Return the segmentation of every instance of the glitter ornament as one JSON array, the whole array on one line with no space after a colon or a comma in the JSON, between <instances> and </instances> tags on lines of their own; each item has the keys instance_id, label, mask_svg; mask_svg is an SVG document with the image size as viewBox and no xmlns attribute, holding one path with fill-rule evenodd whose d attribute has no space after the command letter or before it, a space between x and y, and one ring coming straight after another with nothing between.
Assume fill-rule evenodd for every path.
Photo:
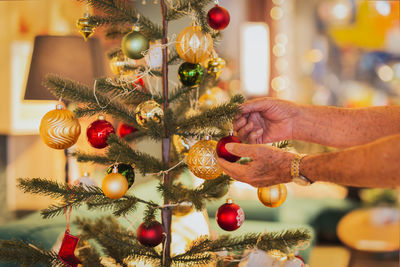
<instances>
[{"instance_id":1,"label":"glitter ornament","mask_svg":"<svg viewBox=\"0 0 400 267\"><path fill-rule=\"evenodd\" d=\"M137 106L136 111L136 120L138 124L139 125L145 128L146 128L146 126L149 121L153 121L160 124L164 114L162 109L160 105L155 101L154 100L150 100L142 103Z\"/></svg>"},{"instance_id":2,"label":"glitter ornament","mask_svg":"<svg viewBox=\"0 0 400 267\"><path fill-rule=\"evenodd\" d=\"M227 9L224 8L218 5L215 5L214 7L210 9L207 15L207 20L210 27L216 30L221 30L225 29L228 25L230 21L230 15Z\"/></svg>"},{"instance_id":3,"label":"glitter ornament","mask_svg":"<svg viewBox=\"0 0 400 267\"><path fill-rule=\"evenodd\" d=\"M118 199L125 195L128 189L128 182L127 180L122 174L118 173L117 166L114 166L113 169L112 173L106 175L103 180L102 184L102 188L104 195L111 199Z\"/></svg>"},{"instance_id":4,"label":"glitter ornament","mask_svg":"<svg viewBox=\"0 0 400 267\"><path fill-rule=\"evenodd\" d=\"M257 193L259 199L262 204L268 207L274 208L277 207L281 206L286 199L287 195L287 189L285 184L279 184L275 185L266 187L258 188Z\"/></svg>"},{"instance_id":5,"label":"glitter ornament","mask_svg":"<svg viewBox=\"0 0 400 267\"><path fill-rule=\"evenodd\" d=\"M214 57L210 59L207 64L207 69L208 73L215 77L215 79L218 79L222 71L225 66L225 60L219 57Z\"/></svg>"},{"instance_id":6,"label":"glitter ornament","mask_svg":"<svg viewBox=\"0 0 400 267\"><path fill-rule=\"evenodd\" d=\"M140 243L145 246L150 247L154 247L160 244L164 239L164 231L163 227L159 222L155 221L154 221L148 224L147 226L144 222L138 227L137 232L137 238Z\"/></svg>"},{"instance_id":7,"label":"glitter ornament","mask_svg":"<svg viewBox=\"0 0 400 267\"><path fill-rule=\"evenodd\" d=\"M203 76L203 70L200 64L194 64L186 62L185 62L179 66L178 73L179 79L183 85L190 87L199 85L200 82Z\"/></svg>"},{"instance_id":8,"label":"glitter ornament","mask_svg":"<svg viewBox=\"0 0 400 267\"><path fill-rule=\"evenodd\" d=\"M199 141L191 147L188 153L187 160L187 164L191 172L196 176L203 179L209 180L217 178L218 176L222 174L222 170L218 164L217 161L216 147L217 143L216 141L210 139L210 137L206 137L206 140Z\"/></svg>"},{"instance_id":9,"label":"glitter ornament","mask_svg":"<svg viewBox=\"0 0 400 267\"><path fill-rule=\"evenodd\" d=\"M133 27L132 31L124 36L121 43L121 48L125 56L132 59L140 59L144 57L143 53L149 49L149 41L143 34L139 32L137 27Z\"/></svg>"},{"instance_id":10,"label":"glitter ornament","mask_svg":"<svg viewBox=\"0 0 400 267\"><path fill-rule=\"evenodd\" d=\"M74 113L66 109L64 105L61 103L56 105L56 109L50 111L45 114L41 121L39 131L40 131L40 135L45 144L50 147L56 149L66 149L70 147L76 143L78 139L81 132L81 127L78 120L75 117Z\"/></svg>"},{"instance_id":11,"label":"glitter ornament","mask_svg":"<svg viewBox=\"0 0 400 267\"><path fill-rule=\"evenodd\" d=\"M116 75L131 75L135 73L134 68L133 68L136 64L135 60L130 59L125 57L123 54L119 53L117 55L113 56L110 60L109 65L112 72Z\"/></svg>"},{"instance_id":12,"label":"glitter ornament","mask_svg":"<svg viewBox=\"0 0 400 267\"><path fill-rule=\"evenodd\" d=\"M219 226L223 229L227 231L233 231L237 229L243 224L245 217L245 215L243 209L238 205L234 203L232 199L227 199L226 203L220 206L216 213L216 220Z\"/></svg>"},{"instance_id":13,"label":"glitter ornament","mask_svg":"<svg viewBox=\"0 0 400 267\"><path fill-rule=\"evenodd\" d=\"M90 14L89 13L85 13L83 17L79 18L76 22L76 25L79 30L80 33L83 37L86 42L88 38L94 34L95 29L98 25L98 23L90 18Z\"/></svg>"},{"instance_id":14,"label":"glitter ornament","mask_svg":"<svg viewBox=\"0 0 400 267\"><path fill-rule=\"evenodd\" d=\"M230 135L222 138L218 141L217 145L216 150L218 157L220 157L230 162L234 162L238 161L241 157L237 156L232 154L225 148L226 144L231 143L241 143L241 141L231 133Z\"/></svg>"},{"instance_id":15,"label":"glitter ornament","mask_svg":"<svg viewBox=\"0 0 400 267\"><path fill-rule=\"evenodd\" d=\"M203 32L200 26L194 25L184 28L180 33L177 38L176 43L176 47L178 55L186 62L193 63L199 63L206 60L212 52L213 46L213 42L212 37L208 34Z\"/></svg>"},{"instance_id":16,"label":"glitter ornament","mask_svg":"<svg viewBox=\"0 0 400 267\"><path fill-rule=\"evenodd\" d=\"M131 165L123 163L121 163L116 165L118 173L123 175L127 181L128 183L128 188L130 188L134 182L135 180L135 176L134 169ZM114 169L115 165L108 167L107 174L108 174L112 173Z\"/></svg>"},{"instance_id":17,"label":"glitter ornament","mask_svg":"<svg viewBox=\"0 0 400 267\"><path fill-rule=\"evenodd\" d=\"M134 133L136 130L133 126L123 123L122 123L118 126L117 131L118 135L122 138L123 138L127 135Z\"/></svg>"},{"instance_id":18,"label":"glitter ornament","mask_svg":"<svg viewBox=\"0 0 400 267\"><path fill-rule=\"evenodd\" d=\"M111 123L105 120L103 116L99 116L97 120L91 123L87 129L87 138L89 143L95 148L101 149L106 147L107 145L108 147L107 140L108 136L115 133L115 131Z\"/></svg>"}]
</instances>

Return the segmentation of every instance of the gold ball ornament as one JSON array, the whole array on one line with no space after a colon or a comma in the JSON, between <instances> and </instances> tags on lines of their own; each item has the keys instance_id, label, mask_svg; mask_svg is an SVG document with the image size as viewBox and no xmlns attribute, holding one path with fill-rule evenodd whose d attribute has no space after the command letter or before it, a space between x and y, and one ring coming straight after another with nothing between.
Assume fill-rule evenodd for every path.
<instances>
[{"instance_id":1,"label":"gold ball ornament","mask_svg":"<svg viewBox=\"0 0 400 267\"><path fill-rule=\"evenodd\" d=\"M266 187L258 188L257 193L259 199L262 204L268 207L274 208L282 205L286 199L287 195L287 189L285 184L279 184L275 185Z\"/></svg>"},{"instance_id":2,"label":"gold ball ornament","mask_svg":"<svg viewBox=\"0 0 400 267\"><path fill-rule=\"evenodd\" d=\"M175 216L182 217L187 215L193 211L193 204L189 202L183 202L185 203L180 203L182 204L174 207L173 206L172 213Z\"/></svg>"},{"instance_id":3,"label":"gold ball ornament","mask_svg":"<svg viewBox=\"0 0 400 267\"><path fill-rule=\"evenodd\" d=\"M225 66L225 60L219 57L212 57L208 62L207 67L208 73L215 77L215 79L218 79L222 71Z\"/></svg>"},{"instance_id":4,"label":"gold ball ornament","mask_svg":"<svg viewBox=\"0 0 400 267\"><path fill-rule=\"evenodd\" d=\"M78 139L81 132L81 127L73 112L67 110L63 104L57 104L56 109L50 111L45 114L41 121L40 126L40 135L45 144L52 148L57 149L66 149L70 147L76 143Z\"/></svg>"},{"instance_id":5,"label":"gold ball ornament","mask_svg":"<svg viewBox=\"0 0 400 267\"><path fill-rule=\"evenodd\" d=\"M176 47L178 55L186 62L193 63L199 63L207 59L211 53L213 49L213 41L211 36L207 33L203 33L200 26L189 26L182 30L178 36L176 40Z\"/></svg>"},{"instance_id":6,"label":"gold ball ornament","mask_svg":"<svg viewBox=\"0 0 400 267\"><path fill-rule=\"evenodd\" d=\"M112 173L106 175L103 180L102 183L102 188L104 195L111 199L118 199L125 195L128 189L129 185L127 180L122 174L118 173L117 167L115 166Z\"/></svg>"},{"instance_id":7,"label":"gold ball ornament","mask_svg":"<svg viewBox=\"0 0 400 267\"><path fill-rule=\"evenodd\" d=\"M121 54L117 54L117 55L111 58L109 64L111 71L116 75L133 75L135 72L133 68L129 69L129 67L134 67L136 64L135 60L130 59Z\"/></svg>"},{"instance_id":8,"label":"gold ball ornament","mask_svg":"<svg viewBox=\"0 0 400 267\"><path fill-rule=\"evenodd\" d=\"M196 176L203 179L208 180L214 179L221 175L223 171L220 167L217 162L217 157L216 148L217 142L207 137L206 140L199 141L191 147L188 153L187 160L187 164L191 172Z\"/></svg>"},{"instance_id":9,"label":"gold ball ornament","mask_svg":"<svg viewBox=\"0 0 400 267\"><path fill-rule=\"evenodd\" d=\"M95 29L98 25L99 24L95 21L90 19L90 15L89 13L85 13L83 17L80 18L76 21L76 25L79 30L79 31L86 42L88 38L94 34L95 30Z\"/></svg>"},{"instance_id":10,"label":"gold ball ornament","mask_svg":"<svg viewBox=\"0 0 400 267\"><path fill-rule=\"evenodd\" d=\"M218 103L216 96L215 96L211 90L207 90L199 99L199 101L200 107L206 109L211 108L217 105Z\"/></svg>"},{"instance_id":11,"label":"gold ball ornament","mask_svg":"<svg viewBox=\"0 0 400 267\"><path fill-rule=\"evenodd\" d=\"M160 124L164 114L163 115L163 110L159 104L155 101L154 100L150 100L142 103L137 106L136 111L136 120L139 125L145 128L146 128L146 126L149 121L153 121Z\"/></svg>"}]
</instances>

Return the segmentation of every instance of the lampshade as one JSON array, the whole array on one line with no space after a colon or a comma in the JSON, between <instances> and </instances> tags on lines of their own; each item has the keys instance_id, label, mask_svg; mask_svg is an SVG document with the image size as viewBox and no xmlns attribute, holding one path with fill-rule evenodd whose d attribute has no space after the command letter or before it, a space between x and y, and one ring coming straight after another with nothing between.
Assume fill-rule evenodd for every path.
<instances>
[{"instance_id":1,"label":"lampshade","mask_svg":"<svg viewBox=\"0 0 400 267\"><path fill-rule=\"evenodd\" d=\"M90 38L86 43L81 36L36 36L35 38L29 74L24 97L25 100L54 100L55 98L42 84L46 74L51 73L80 82L87 85L92 84L94 79L105 74L104 65L104 55L100 41L95 38Z\"/></svg>"}]
</instances>

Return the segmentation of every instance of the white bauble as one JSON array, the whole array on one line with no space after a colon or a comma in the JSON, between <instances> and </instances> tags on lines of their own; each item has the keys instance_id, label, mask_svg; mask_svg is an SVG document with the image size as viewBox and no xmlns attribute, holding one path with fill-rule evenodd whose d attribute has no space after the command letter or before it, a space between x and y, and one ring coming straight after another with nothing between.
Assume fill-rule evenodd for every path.
<instances>
[{"instance_id":1,"label":"white bauble","mask_svg":"<svg viewBox=\"0 0 400 267\"><path fill-rule=\"evenodd\" d=\"M289 259L283 263L282 267L304 267L304 263L300 259L296 258L293 258Z\"/></svg>"},{"instance_id":2,"label":"white bauble","mask_svg":"<svg viewBox=\"0 0 400 267\"><path fill-rule=\"evenodd\" d=\"M151 69L158 69L162 67L162 47L160 43L158 41L151 44L149 49L146 55L145 54L145 59L147 66Z\"/></svg>"},{"instance_id":3,"label":"white bauble","mask_svg":"<svg viewBox=\"0 0 400 267\"><path fill-rule=\"evenodd\" d=\"M74 181L74 185L78 186L79 185L83 186L85 189L89 186L98 186L97 182L90 177L88 173L85 172L83 176L79 178Z\"/></svg>"},{"instance_id":4,"label":"white bauble","mask_svg":"<svg viewBox=\"0 0 400 267\"><path fill-rule=\"evenodd\" d=\"M280 261L270 255L264 251L262 250L257 250L255 251L250 253L246 267L250 267L280 267Z\"/></svg>"}]
</instances>

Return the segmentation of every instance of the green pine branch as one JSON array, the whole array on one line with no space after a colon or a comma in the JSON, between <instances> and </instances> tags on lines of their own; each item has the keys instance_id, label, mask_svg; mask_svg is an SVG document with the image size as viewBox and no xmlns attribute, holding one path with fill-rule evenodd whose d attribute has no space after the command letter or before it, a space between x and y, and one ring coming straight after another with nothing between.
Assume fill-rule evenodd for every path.
<instances>
[{"instance_id":1,"label":"green pine branch","mask_svg":"<svg viewBox=\"0 0 400 267\"><path fill-rule=\"evenodd\" d=\"M75 151L77 152L70 153L70 155L76 158L78 162L91 162L103 165L110 165L116 163L113 160L105 156L100 155L96 154L90 154L80 151Z\"/></svg>"},{"instance_id":2,"label":"green pine branch","mask_svg":"<svg viewBox=\"0 0 400 267\"><path fill-rule=\"evenodd\" d=\"M132 27L131 27L124 25L121 25L117 26L112 26L108 27L106 31L105 36L108 39L121 39L128 33L132 30ZM113 58L111 57L109 56L109 58ZM121 51L120 49L117 50Z\"/></svg>"},{"instance_id":3,"label":"green pine branch","mask_svg":"<svg viewBox=\"0 0 400 267\"><path fill-rule=\"evenodd\" d=\"M171 92L169 96L168 101L170 104L176 101L187 101L188 97L196 91L198 89L195 87L185 87L181 86L176 88L172 91Z\"/></svg>"},{"instance_id":4,"label":"green pine branch","mask_svg":"<svg viewBox=\"0 0 400 267\"><path fill-rule=\"evenodd\" d=\"M79 244L78 242L79 258L81 260L82 264L83 267L105 267L101 262L101 257L97 250L93 247L86 244L85 245L86 242L81 238Z\"/></svg>"}]
</instances>

